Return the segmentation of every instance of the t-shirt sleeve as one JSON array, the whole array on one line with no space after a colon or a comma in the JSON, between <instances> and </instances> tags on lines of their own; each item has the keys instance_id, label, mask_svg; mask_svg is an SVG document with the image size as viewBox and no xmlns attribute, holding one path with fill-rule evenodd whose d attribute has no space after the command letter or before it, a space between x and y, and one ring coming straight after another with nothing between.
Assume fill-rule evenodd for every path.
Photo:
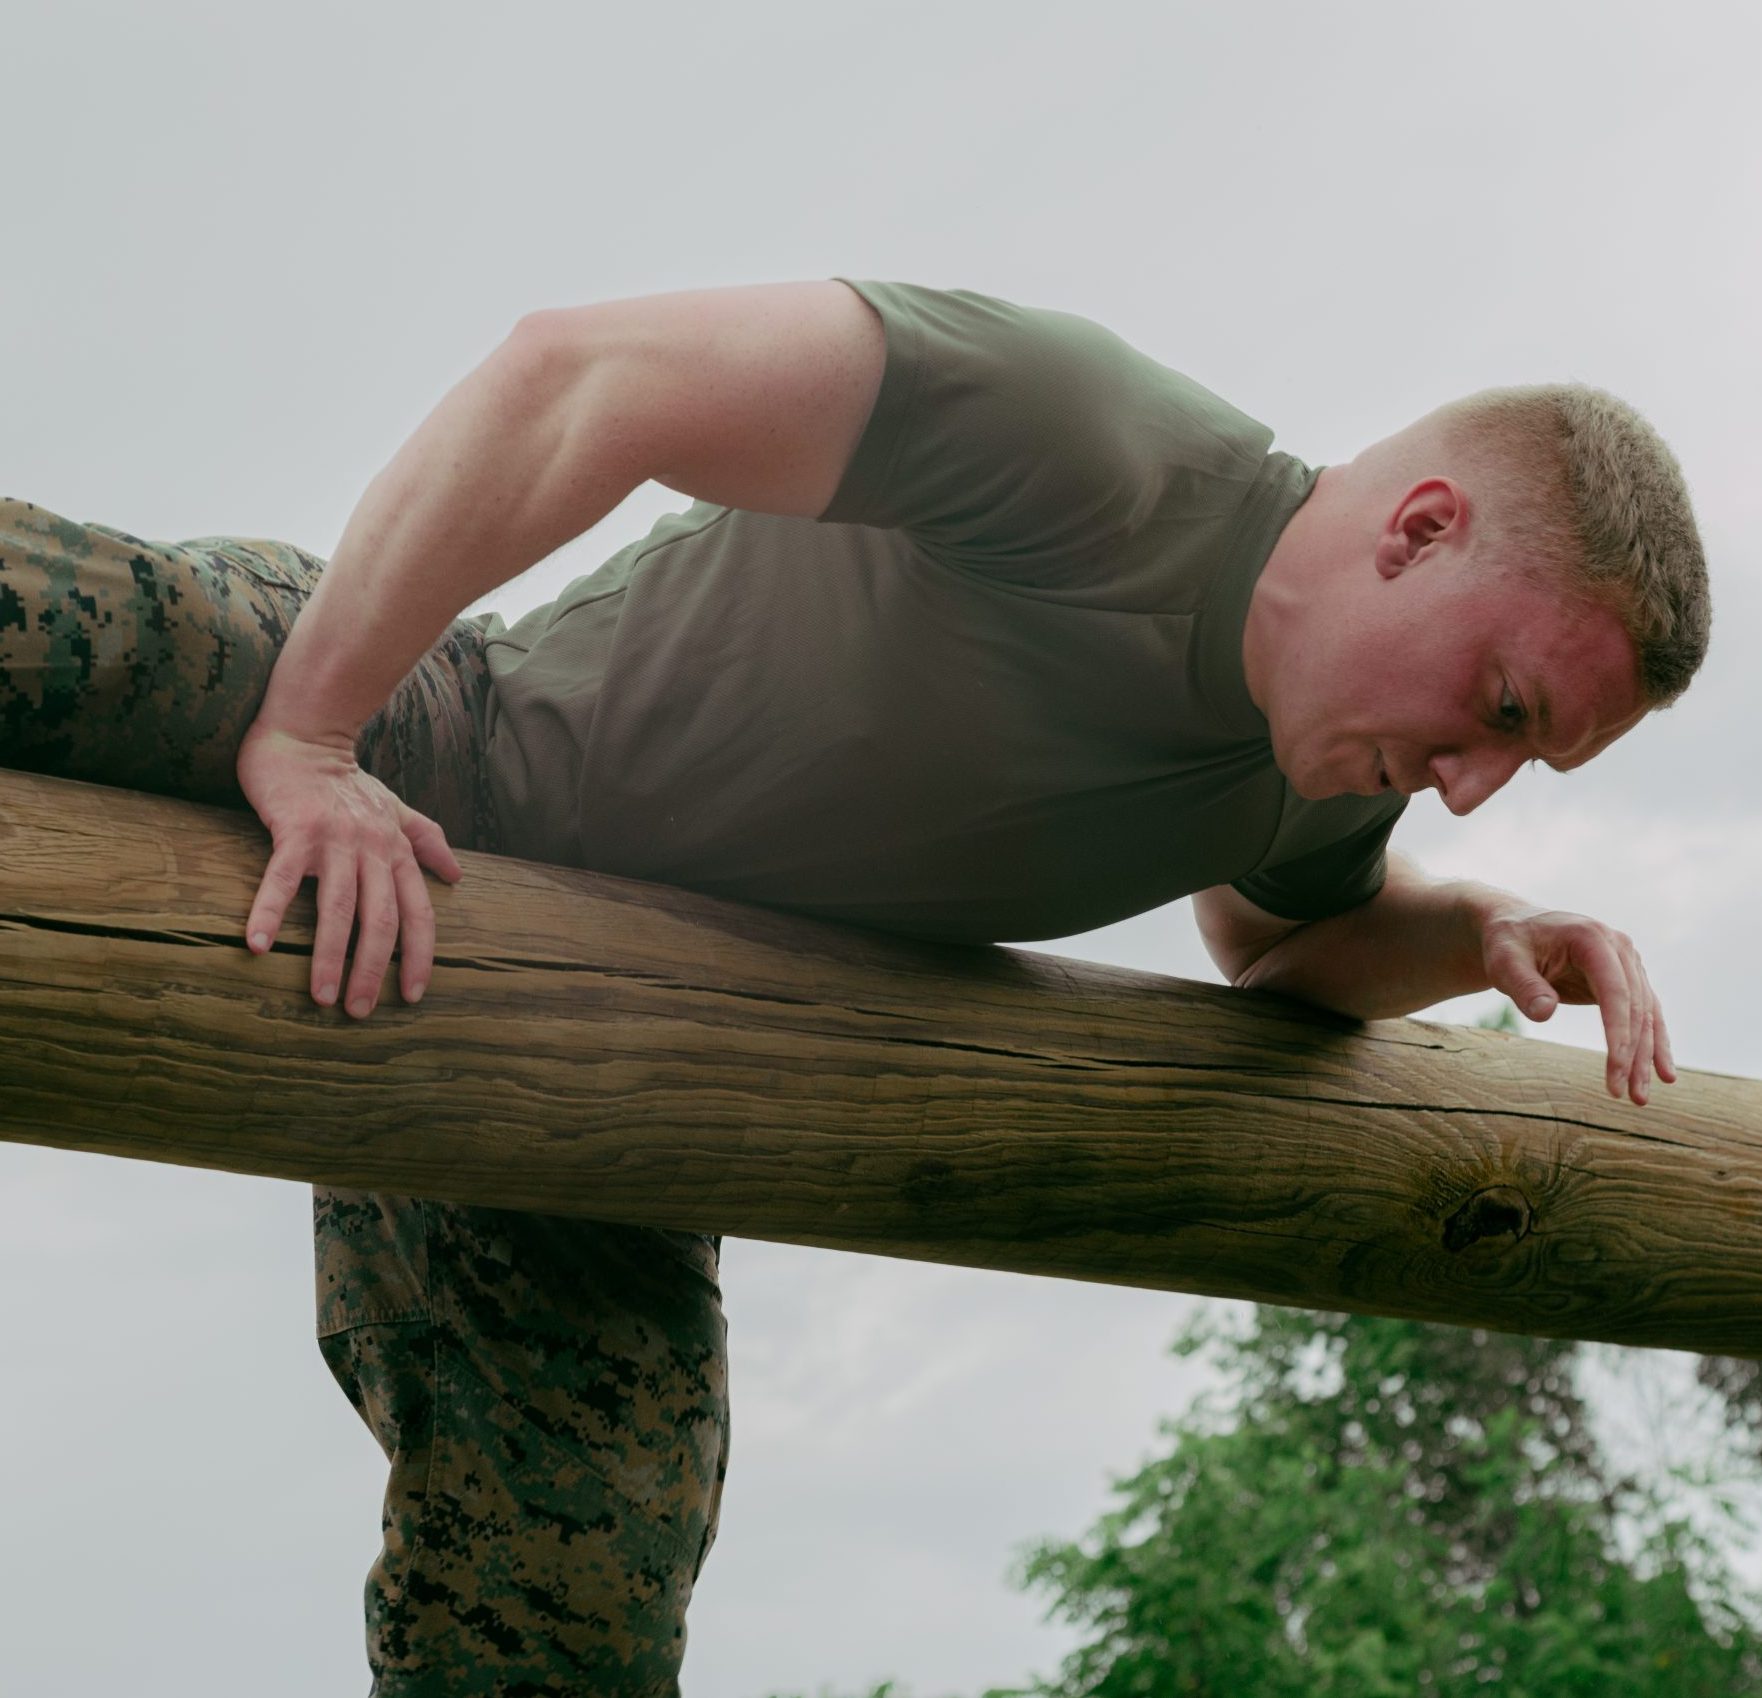
<instances>
[{"instance_id":1,"label":"t-shirt sleeve","mask_svg":"<svg viewBox=\"0 0 1762 1698\"><path fill-rule=\"evenodd\" d=\"M979 569L1014 569L1029 580L1081 570L1154 515L1179 479L1184 510L1197 522L1212 509L1232 512L1272 441L1271 432L1192 381L1152 360L1100 325L1070 313L1021 306L973 292L843 279L882 319L888 349L881 388L845 475L821 521L907 529L934 555Z\"/></svg>"},{"instance_id":2,"label":"t-shirt sleeve","mask_svg":"<svg viewBox=\"0 0 1762 1698\"><path fill-rule=\"evenodd\" d=\"M1233 883L1233 888L1245 898L1280 918L1305 921L1326 918L1364 903L1381 891L1387 873L1387 845L1396 820L1406 805L1400 807L1344 838L1284 862L1261 869Z\"/></svg>"}]
</instances>

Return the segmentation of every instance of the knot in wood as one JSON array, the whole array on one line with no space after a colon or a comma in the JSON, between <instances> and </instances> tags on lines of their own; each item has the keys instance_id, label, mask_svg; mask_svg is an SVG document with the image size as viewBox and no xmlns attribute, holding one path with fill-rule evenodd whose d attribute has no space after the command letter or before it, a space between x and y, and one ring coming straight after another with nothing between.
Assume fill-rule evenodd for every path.
<instances>
[{"instance_id":1,"label":"knot in wood","mask_svg":"<svg viewBox=\"0 0 1762 1698\"><path fill-rule=\"evenodd\" d=\"M1528 1198L1514 1187L1502 1185L1486 1188L1470 1196L1444 1223L1443 1240L1445 1249L1458 1253L1479 1241L1509 1235L1514 1243L1521 1240L1530 1230L1532 1211Z\"/></svg>"}]
</instances>

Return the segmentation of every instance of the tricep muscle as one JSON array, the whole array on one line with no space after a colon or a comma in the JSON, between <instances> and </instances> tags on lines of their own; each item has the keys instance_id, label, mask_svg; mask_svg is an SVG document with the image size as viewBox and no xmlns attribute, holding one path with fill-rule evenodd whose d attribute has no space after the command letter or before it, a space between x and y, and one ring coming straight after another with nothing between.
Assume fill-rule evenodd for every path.
<instances>
[{"instance_id":1,"label":"tricep muscle","mask_svg":"<svg viewBox=\"0 0 1762 1698\"><path fill-rule=\"evenodd\" d=\"M699 500L761 512L816 518L832 500L874 404L886 358L880 318L854 290L834 280L725 288L661 295L535 313L522 323L519 334L566 374L582 405L592 451L613 453L635 483L649 478Z\"/></svg>"}]
</instances>

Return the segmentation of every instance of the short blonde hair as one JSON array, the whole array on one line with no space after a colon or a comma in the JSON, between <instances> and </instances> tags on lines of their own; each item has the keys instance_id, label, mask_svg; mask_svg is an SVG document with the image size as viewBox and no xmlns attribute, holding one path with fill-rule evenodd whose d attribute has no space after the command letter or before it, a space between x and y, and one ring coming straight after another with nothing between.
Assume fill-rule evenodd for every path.
<instances>
[{"instance_id":1,"label":"short blonde hair","mask_svg":"<svg viewBox=\"0 0 1762 1698\"><path fill-rule=\"evenodd\" d=\"M1636 410L1608 392L1576 383L1490 389L1446 405L1430 417L1448 445L1458 451L1496 493L1491 523L1502 545L1536 576L1572 585L1620 616L1637 649L1640 689L1649 707L1663 707L1684 692L1707 653L1711 611L1705 556L1681 468L1668 446Z\"/></svg>"}]
</instances>

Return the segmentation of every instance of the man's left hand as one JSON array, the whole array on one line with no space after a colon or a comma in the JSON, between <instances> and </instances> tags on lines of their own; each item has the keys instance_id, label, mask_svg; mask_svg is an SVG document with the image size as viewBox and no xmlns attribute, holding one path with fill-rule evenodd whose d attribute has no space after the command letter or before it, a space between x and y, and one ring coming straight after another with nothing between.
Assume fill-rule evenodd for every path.
<instances>
[{"instance_id":1,"label":"man's left hand","mask_svg":"<svg viewBox=\"0 0 1762 1698\"><path fill-rule=\"evenodd\" d=\"M1492 986L1510 997L1521 1014L1534 1021L1548 1020L1559 1002L1599 1006L1607 1040L1606 1084L1611 1096L1629 1095L1637 1105L1647 1102L1654 1069L1660 1081L1673 1084L1677 1077L1663 1014L1634 943L1624 934L1585 915L1515 906L1487 914L1480 926L1484 961Z\"/></svg>"}]
</instances>

